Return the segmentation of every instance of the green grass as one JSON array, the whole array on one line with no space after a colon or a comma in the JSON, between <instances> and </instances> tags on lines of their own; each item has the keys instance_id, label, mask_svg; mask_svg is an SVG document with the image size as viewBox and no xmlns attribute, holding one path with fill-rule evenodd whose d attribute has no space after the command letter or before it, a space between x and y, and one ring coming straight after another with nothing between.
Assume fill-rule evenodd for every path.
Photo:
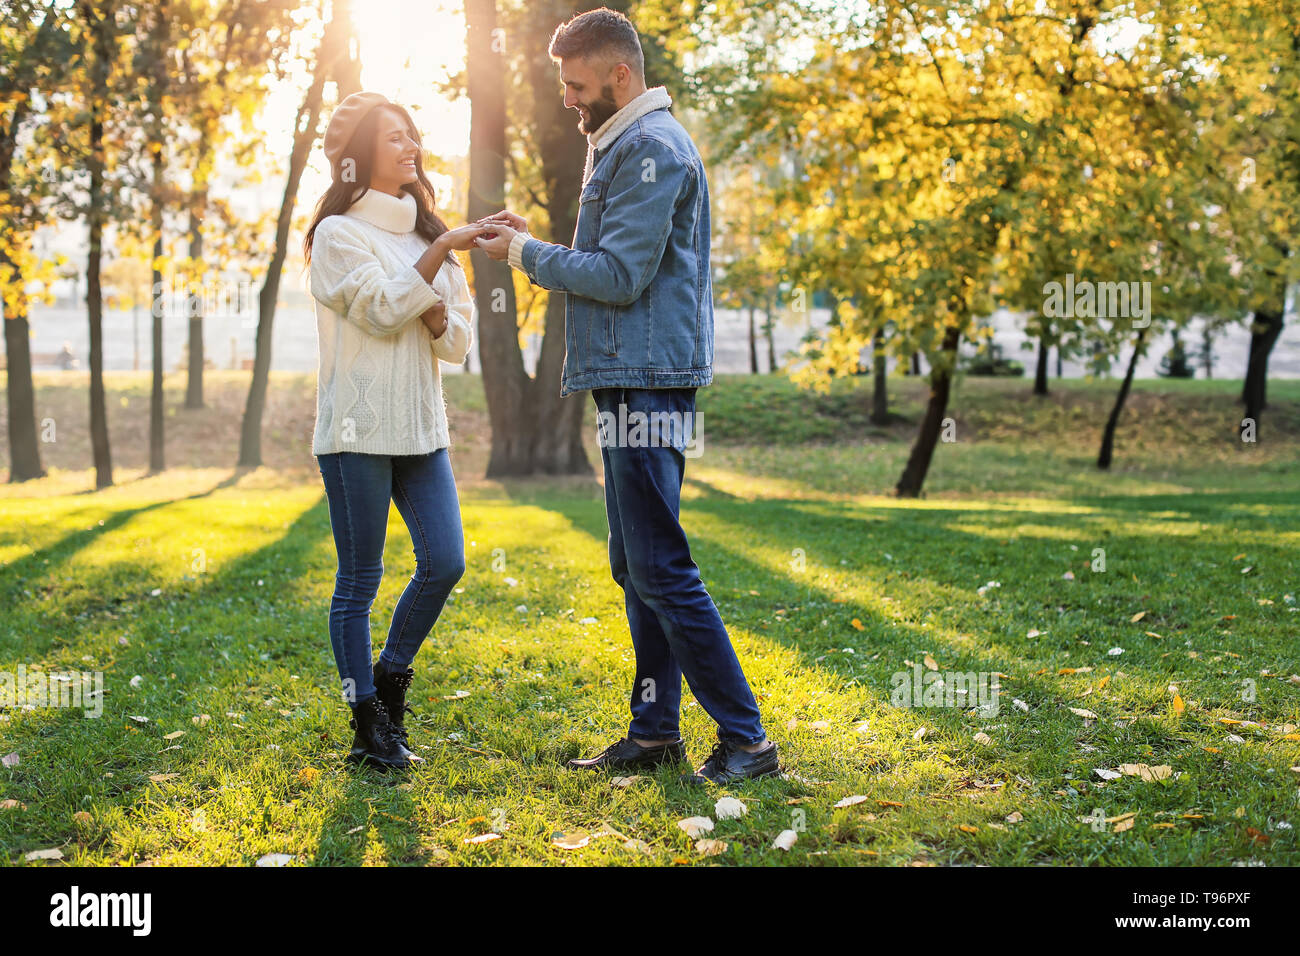
<instances>
[{"instance_id":1,"label":"green grass","mask_svg":"<svg viewBox=\"0 0 1300 956\"><path fill-rule=\"evenodd\" d=\"M928 382L924 379L890 377L889 382L892 421L881 427L869 422L871 383L869 375L834 379L824 393L801 389L783 376L718 375L715 387L699 390L698 404L708 436L719 443L770 444L888 440L910 441L926 402ZM1091 436L1084 444L1093 456L1120 383L1113 380L1050 380L1048 399L1031 396L1032 380L983 378L962 375L955 382L949 412L956 422L958 441L977 438L1005 441L1078 439ZM1150 446L1179 440L1235 437L1239 419L1241 380L1156 380L1135 380L1117 453L1123 455L1126 433ZM1264 416L1262 439L1294 443L1300 436L1300 380L1281 380L1268 383L1271 407ZM469 381L455 383L469 393ZM1152 424L1167 436L1152 435Z\"/></svg>"},{"instance_id":2,"label":"green grass","mask_svg":"<svg viewBox=\"0 0 1300 956\"><path fill-rule=\"evenodd\" d=\"M1114 474L1090 469L1092 435L1052 430L1049 416L1019 437L1000 432L1022 405L1015 391L971 386L959 411L981 437L940 446L925 500L904 502L880 494L897 477L908 448L889 434L842 439L796 430L806 444L736 443L709 429L742 421L753 398L788 404L787 385L738 378L702 392L706 452L690 463L682 518L790 776L709 792L680 785L669 769L624 788L560 766L626 731L631 652L619 591L607 572L603 502L595 482L464 483L468 572L415 665L413 742L428 762L405 776L349 771L340 762L350 740L325 626L334 562L326 508L313 475L184 468L98 493L68 493L58 476L0 493L0 670L103 671L103 717L64 708L6 709L0 718L0 755L19 755L0 775L0 844L8 863L53 846L72 864L248 864L271 852L308 864L1111 864L1172 866L1299 862L1300 793L1300 669L1295 567L1300 524L1295 442L1241 449L1204 422L1232 415L1231 391L1152 390L1168 427L1126 431ZM961 707L891 707L891 676L928 657L943 671L1001 672L1000 712L987 718ZM376 651L414 558L394 511L374 624ZM747 817L716 822L724 853L701 857L676 821L713 812L722 794L744 799ZM713 726L687 692L682 729L694 760L707 754ZM1093 771L1140 763L1173 768L1169 780L1100 779ZM602 835L576 851L553 846L553 833L583 831ZM1052 402L1067 411L1092 400L1085 386ZM802 827L791 852L771 848L778 832ZM1133 819L1095 831L1080 816ZM782 411L764 436L797 429ZM1292 413L1289 395L1276 392L1279 418ZM1105 549L1106 571L1090 570L1095 548ZM833 804L855 794L868 800L839 810Z\"/></svg>"}]
</instances>

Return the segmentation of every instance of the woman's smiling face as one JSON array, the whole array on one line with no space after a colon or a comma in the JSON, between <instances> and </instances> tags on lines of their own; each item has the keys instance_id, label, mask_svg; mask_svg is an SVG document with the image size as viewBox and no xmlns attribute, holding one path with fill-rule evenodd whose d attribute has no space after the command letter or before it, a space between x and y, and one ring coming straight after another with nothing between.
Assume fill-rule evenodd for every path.
<instances>
[{"instance_id":1,"label":"woman's smiling face","mask_svg":"<svg viewBox=\"0 0 1300 956\"><path fill-rule=\"evenodd\" d=\"M421 160L421 148L412 131L400 114L393 110L380 107L371 175L371 188L381 189L395 194L403 185L417 181Z\"/></svg>"}]
</instances>

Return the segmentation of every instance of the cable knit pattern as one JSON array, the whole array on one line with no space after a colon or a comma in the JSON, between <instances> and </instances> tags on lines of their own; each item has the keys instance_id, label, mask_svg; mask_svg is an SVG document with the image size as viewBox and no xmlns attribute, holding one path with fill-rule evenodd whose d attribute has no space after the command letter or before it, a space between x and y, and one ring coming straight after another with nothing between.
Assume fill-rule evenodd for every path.
<instances>
[{"instance_id":1,"label":"cable knit pattern","mask_svg":"<svg viewBox=\"0 0 1300 956\"><path fill-rule=\"evenodd\" d=\"M319 350L317 416L312 449L314 455L346 451L390 455L425 454L450 445L438 359L461 364L469 352L476 310L463 269L443 262L432 283L427 283L413 266L429 244L415 232L416 200L408 193L399 198L370 189L343 214L326 217L316 226L309 283L316 304ZM439 302L446 303L447 329L435 340L418 316Z\"/></svg>"}]
</instances>

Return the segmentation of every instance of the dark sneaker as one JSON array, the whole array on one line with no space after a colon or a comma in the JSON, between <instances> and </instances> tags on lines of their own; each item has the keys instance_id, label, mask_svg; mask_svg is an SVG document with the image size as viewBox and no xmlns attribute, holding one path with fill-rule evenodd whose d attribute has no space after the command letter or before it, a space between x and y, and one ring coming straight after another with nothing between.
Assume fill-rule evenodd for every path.
<instances>
[{"instance_id":1,"label":"dark sneaker","mask_svg":"<svg viewBox=\"0 0 1300 956\"><path fill-rule=\"evenodd\" d=\"M632 770L673 762L682 762L685 758L684 744L681 739L659 746L645 747L628 738L621 738L594 758L568 760L568 767L578 769Z\"/></svg>"},{"instance_id":2,"label":"dark sneaker","mask_svg":"<svg viewBox=\"0 0 1300 956\"><path fill-rule=\"evenodd\" d=\"M710 755L697 770L694 776L681 778L684 783L701 784L708 783L723 784L772 775L779 772L778 746L770 740L767 746L756 753L749 753L735 745L724 741L718 741Z\"/></svg>"}]
</instances>

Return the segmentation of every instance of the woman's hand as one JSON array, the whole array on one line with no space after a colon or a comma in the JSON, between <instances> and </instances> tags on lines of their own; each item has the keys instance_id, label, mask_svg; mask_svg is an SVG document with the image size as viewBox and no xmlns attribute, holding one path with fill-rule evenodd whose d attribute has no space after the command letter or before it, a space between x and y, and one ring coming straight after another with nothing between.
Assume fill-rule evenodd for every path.
<instances>
[{"instance_id":1,"label":"woman's hand","mask_svg":"<svg viewBox=\"0 0 1300 956\"><path fill-rule=\"evenodd\" d=\"M447 328L446 304L439 302L421 314L420 318L435 339L440 338Z\"/></svg>"},{"instance_id":2,"label":"woman's hand","mask_svg":"<svg viewBox=\"0 0 1300 956\"><path fill-rule=\"evenodd\" d=\"M478 236L492 233L493 228L488 225L475 223L448 230L438 238L447 248L460 251L468 251L475 248L474 241Z\"/></svg>"},{"instance_id":3,"label":"woman's hand","mask_svg":"<svg viewBox=\"0 0 1300 956\"><path fill-rule=\"evenodd\" d=\"M475 248L475 240L484 235L493 235L493 228L475 223L445 231L434 240L415 263L414 267L427 282L432 282L446 259L450 250L468 251Z\"/></svg>"}]
</instances>

